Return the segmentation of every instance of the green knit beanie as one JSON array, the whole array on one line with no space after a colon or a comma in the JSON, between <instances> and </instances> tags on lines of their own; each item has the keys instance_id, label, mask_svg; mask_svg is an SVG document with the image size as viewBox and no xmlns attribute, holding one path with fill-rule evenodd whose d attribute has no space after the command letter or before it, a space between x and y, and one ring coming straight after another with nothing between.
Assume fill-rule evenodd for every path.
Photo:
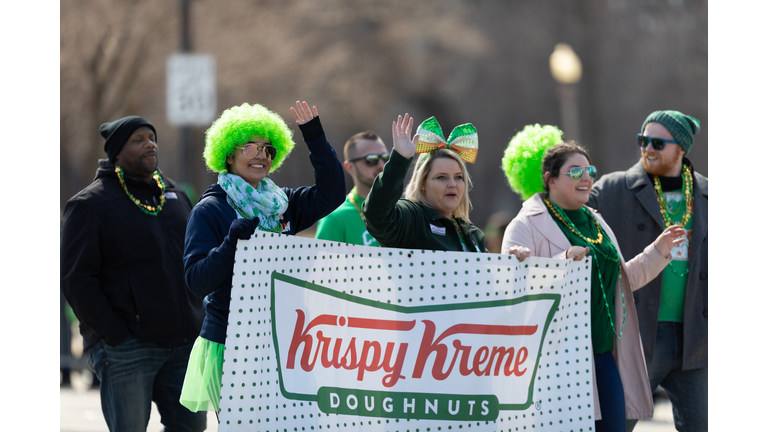
<instances>
[{"instance_id":1,"label":"green knit beanie","mask_svg":"<svg viewBox=\"0 0 768 432\"><path fill-rule=\"evenodd\" d=\"M662 111L655 111L648 116L641 127L640 134L644 133L645 127L648 123L653 122L659 123L666 128L683 150L688 154L694 143L693 135L700 131L700 122L691 116L686 115L678 111L668 110Z\"/></svg>"}]
</instances>

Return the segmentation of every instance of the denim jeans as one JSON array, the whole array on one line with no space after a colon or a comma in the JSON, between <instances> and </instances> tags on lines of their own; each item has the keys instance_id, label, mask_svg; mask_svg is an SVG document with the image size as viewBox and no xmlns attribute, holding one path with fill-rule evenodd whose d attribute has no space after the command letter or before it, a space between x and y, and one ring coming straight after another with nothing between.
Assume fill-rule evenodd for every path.
<instances>
[{"instance_id":1,"label":"denim jeans","mask_svg":"<svg viewBox=\"0 0 768 432\"><path fill-rule=\"evenodd\" d=\"M624 432L626 421L626 414L624 393L620 375L614 358L612 352L608 352L594 355L597 390L602 419L595 422L595 432Z\"/></svg>"},{"instance_id":2,"label":"denim jeans","mask_svg":"<svg viewBox=\"0 0 768 432\"><path fill-rule=\"evenodd\" d=\"M656 344L652 361L647 364L650 386L653 392L660 385L665 389L672 405L675 428L679 431L690 431L695 432L708 430L708 368L683 371L682 366L683 336L683 324L671 322L658 322ZM627 431L631 432L637 421L633 420L627 423Z\"/></svg>"},{"instance_id":3,"label":"denim jeans","mask_svg":"<svg viewBox=\"0 0 768 432\"><path fill-rule=\"evenodd\" d=\"M193 342L164 344L141 342L133 336L114 348L101 341L88 350L88 364L101 382L100 391L102 410L110 432L135 431L145 431L149 420L152 400L156 405L165 431L204 431L207 424L207 416L205 412L192 413L180 404L179 399L189 357Z\"/></svg>"}]
</instances>

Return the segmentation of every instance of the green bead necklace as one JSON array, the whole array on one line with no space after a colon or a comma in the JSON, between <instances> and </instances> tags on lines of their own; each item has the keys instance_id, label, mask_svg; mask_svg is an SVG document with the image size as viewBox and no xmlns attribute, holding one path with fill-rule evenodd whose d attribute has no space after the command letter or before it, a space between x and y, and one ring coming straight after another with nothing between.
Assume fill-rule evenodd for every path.
<instances>
[{"instance_id":1,"label":"green bead necklace","mask_svg":"<svg viewBox=\"0 0 768 432\"><path fill-rule=\"evenodd\" d=\"M164 193L165 189L164 181L157 171L154 171L152 178L154 179L160 189L160 202L157 207L149 206L142 203L129 192L125 183L122 169L118 165L115 169L117 176L122 187L131 201L144 213L155 217L162 209L166 201L166 198Z\"/></svg>"},{"instance_id":2,"label":"green bead necklace","mask_svg":"<svg viewBox=\"0 0 768 432\"><path fill-rule=\"evenodd\" d=\"M689 165L683 165L682 171L683 185L683 192L685 212L681 218L680 225L683 229L688 223L693 211L692 177ZM668 210L661 186L658 176L653 175L654 188L664 223L666 229L675 224ZM683 274L678 273L671 264L671 261L668 266L674 274L681 278L687 277L690 268L686 268ZM677 211L671 214L677 214L683 206L679 206Z\"/></svg>"},{"instance_id":3,"label":"green bead necklace","mask_svg":"<svg viewBox=\"0 0 768 432\"><path fill-rule=\"evenodd\" d=\"M608 304L601 273L595 251L599 252L605 259L618 264L620 260L615 246L607 234L591 212L582 207L581 210L585 212L590 220L594 223L597 229L599 242L596 240L590 239L580 233L575 225L560 207L545 198L543 202L559 217L557 218L574 233L589 244L601 244L603 239L607 239L610 250L613 252L613 256L607 254L595 247L590 247L590 256L591 254L597 271L602 295L612 330L618 341L622 337L626 321L626 304L623 289L623 283L620 267L618 275L623 311L623 321L621 330L617 335L611 312L611 308Z\"/></svg>"},{"instance_id":4,"label":"green bead necklace","mask_svg":"<svg viewBox=\"0 0 768 432\"><path fill-rule=\"evenodd\" d=\"M451 217L451 221L452 221L455 228L461 239L467 247L467 250L469 247L469 243L468 243L466 238L463 233L456 220L452 215Z\"/></svg>"},{"instance_id":5,"label":"green bead necklace","mask_svg":"<svg viewBox=\"0 0 768 432\"><path fill-rule=\"evenodd\" d=\"M355 185L350 192L347 197L348 198L350 202L358 212L362 221L365 222L365 219L362 211L355 201L355 196L357 196L356 187Z\"/></svg>"}]
</instances>

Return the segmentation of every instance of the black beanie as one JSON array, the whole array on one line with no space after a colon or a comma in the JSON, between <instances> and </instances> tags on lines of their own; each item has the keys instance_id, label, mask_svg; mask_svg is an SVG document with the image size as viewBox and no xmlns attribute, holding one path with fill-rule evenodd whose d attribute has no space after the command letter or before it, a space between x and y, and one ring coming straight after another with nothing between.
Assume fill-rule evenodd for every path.
<instances>
[{"instance_id":1,"label":"black beanie","mask_svg":"<svg viewBox=\"0 0 768 432\"><path fill-rule=\"evenodd\" d=\"M110 122L104 123L99 127L99 132L106 140L104 148L110 162L113 162L133 132L140 127L145 126L150 127L155 134L155 139L157 139L157 133L153 125L147 119L137 116L129 116Z\"/></svg>"}]
</instances>

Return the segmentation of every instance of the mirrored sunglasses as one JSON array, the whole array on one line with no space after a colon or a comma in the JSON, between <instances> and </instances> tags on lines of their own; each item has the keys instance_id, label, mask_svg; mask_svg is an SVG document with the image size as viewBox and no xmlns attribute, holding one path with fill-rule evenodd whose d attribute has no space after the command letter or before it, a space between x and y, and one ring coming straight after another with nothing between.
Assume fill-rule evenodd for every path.
<instances>
[{"instance_id":1,"label":"mirrored sunglasses","mask_svg":"<svg viewBox=\"0 0 768 432\"><path fill-rule=\"evenodd\" d=\"M273 160L277 154L277 150L274 146L268 145L261 147L255 144L248 144L242 147L243 155L248 159L253 159L257 157L261 153L262 149L264 150L265 158L269 160Z\"/></svg>"},{"instance_id":2,"label":"mirrored sunglasses","mask_svg":"<svg viewBox=\"0 0 768 432\"><path fill-rule=\"evenodd\" d=\"M355 158L350 160L350 162L356 162L364 159L366 166L373 167L379 164L378 163L380 158L385 164L390 157L390 153L384 153L379 155L375 154L371 154L361 157Z\"/></svg>"},{"instance_id":3,"label":"mirrored sunglasses","mask_svg":"<svg viewBox=\"0 0 768 432\"><path fill-rule=\"evenodd\" d=\"M574 181L577 182L581 180L584 175L585 169L580 167L576 167L571 169L568 173L564 174L568 176ZM587 173L593 180L596 178L596 168L593 166L589 166L585 168Z\"/></svg>"},{"instance_id":4,"label":"mirrored sunglasses","mask_svg":"<svg viewBox=\"0 0 768 432\"><path fill-rule=\"evenodd\" d=\"M654 150L661 151L664 149L667 143L677 144L676 140L667 140L660 138L655 138L643 136L642 134L638 134L637 138L638 140L638 145L642 148L646 148L650 142L650 144Z\"/></svg>"}]
</instances>

